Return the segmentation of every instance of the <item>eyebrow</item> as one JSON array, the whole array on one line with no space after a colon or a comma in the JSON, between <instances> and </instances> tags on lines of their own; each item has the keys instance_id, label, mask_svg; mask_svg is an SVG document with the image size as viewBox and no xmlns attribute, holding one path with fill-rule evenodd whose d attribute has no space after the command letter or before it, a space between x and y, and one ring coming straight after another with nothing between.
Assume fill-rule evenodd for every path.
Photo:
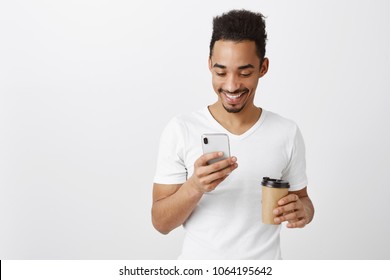
<instances>
[{"instance_id":1,"label":"eyebrow","mask_svg":"<svg viewBox=\"0 0 390 280\"><path fill-rule=\"evenodd\" d=\"M226 69L226 66L216 63L212 66L215 68L216 67L217 68Z\"/></svg>"},{"instance_id":2,"label":"eyebrow","mask_svg":"<svg viewBox=\"0 0 390 280\"><path fill-rule=\"evenodd\" d=\"M248 65L239 66L238 69L241 70L251 68L256 68L251 64L246 64ZM216 63L212 66L214 67L224 69L228 68L227 67L223 65Z\"/></svg>"}]
</instances>

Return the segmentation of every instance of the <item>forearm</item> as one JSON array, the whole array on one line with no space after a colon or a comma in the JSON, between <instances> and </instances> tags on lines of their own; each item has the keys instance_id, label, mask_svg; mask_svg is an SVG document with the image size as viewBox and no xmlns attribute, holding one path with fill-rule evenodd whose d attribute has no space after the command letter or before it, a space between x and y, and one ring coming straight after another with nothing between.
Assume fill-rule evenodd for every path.
<instances>
[{"instance_id":1,"label":"forearm","mask_svg":"<svg viewBox=\"0 0 390 280\"><path fill-rule=\"evenodd\" d=\"M153 225L161 233L166 234L175 228L183 224L191 214L197 205L204 193L212 191L224 180L226 179L231 172L237 168L236 157L230 157L211 164L208 163L212 160L223 156L222 152L206 153L195 161L193 175L182 185L164 185L155 183L153 195L152 218Z\"/></svg>"},{"instance_id":2,"label":"forearm","mask_svg":"<svg viewBox=\"0 0 390 280\"><path fill-rule=\"evenodd\" d=\"M152 221L155 228L161 233L166 234L177 227L183 224L187 219L196 207L198 202L201 198L203 194L192 187L190 181L186 181L174 194L153 202L152 211Z\"/></svg>"}]
</instances>

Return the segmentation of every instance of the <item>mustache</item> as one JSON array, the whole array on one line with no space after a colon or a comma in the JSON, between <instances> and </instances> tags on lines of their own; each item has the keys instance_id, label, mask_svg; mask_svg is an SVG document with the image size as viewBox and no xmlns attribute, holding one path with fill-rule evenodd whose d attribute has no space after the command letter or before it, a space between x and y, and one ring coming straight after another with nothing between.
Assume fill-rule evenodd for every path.
<instances>
[{"instance_id":1,"label":"mustache","mask_svg":"<svg viewBox=\"0 0 390 280\"><path fill-rule=\"evenodd\" d=\"M245 88L241 89L238 89L232 92L228 90L225 90L221 88L219 88L218 91L220 93L225 92L223 93L233 94L237 94L249 92L249 89Z\"/></svg>"}]
</instances>

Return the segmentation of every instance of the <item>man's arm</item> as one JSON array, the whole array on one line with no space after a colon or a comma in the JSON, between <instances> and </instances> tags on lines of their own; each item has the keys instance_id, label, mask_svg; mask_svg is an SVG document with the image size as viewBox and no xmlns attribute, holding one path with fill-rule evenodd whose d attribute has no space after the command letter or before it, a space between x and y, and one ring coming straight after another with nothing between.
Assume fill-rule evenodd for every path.
<instances>
[{"instance_id":1,"label":"man's arm","mask_svg":"<svg viewBox=\"0 0 390 280\"><path fill-rule=\"evenodd\" d=\"M307 191L307 187L306 187L298 191L293 191L289 192L289 194L278 201L279 207L274 209L275 219L274 221L277 223L288 222L287 227L292 228L302 228L312 221L314 214L314 207L311 200L308 195Z\"/></svg>"},{"instance_id":2,"label":"man's arm","mask_svg":"<svg viewBox=\"0 0 390 280\"><path fill-rule=\"evenodd\" d=\"M203 194L195 190L189 186L189 181L181 185L172 185L154 184L153 189L152 224L160 232L167 235L170 231L184 223L198 203Z\"/></svg>"},{"instance_id":3,"label":"man's arm","mask_svg":"<svg viewBox=\"0 0 390 280\"><path fill-rule=\"evenodd\" d=\"M223 154L216 152L201 156L194 164L194 174L183 184L175 184L169 185L155 183L153 190L152 221L155 228L161 233L166 234L175 228L183 224L190 215L205 192L209 192L215 189L233 170L237 168L236 157L231 157L209 165L207 163L209 160L221 157Z\"/></svg>"}]
</instances>

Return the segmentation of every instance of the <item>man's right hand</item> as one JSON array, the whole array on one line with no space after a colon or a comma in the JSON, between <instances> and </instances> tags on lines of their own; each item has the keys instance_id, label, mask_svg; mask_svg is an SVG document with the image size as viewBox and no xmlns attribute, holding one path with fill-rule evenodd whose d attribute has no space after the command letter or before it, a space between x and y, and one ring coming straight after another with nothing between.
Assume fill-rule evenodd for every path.
<instances>
[{"instance_id":1,"label":"man's right hand","mask_svg":"<svg viewBox=\"0 0 390 280\"><path fill-rule=\"evenodd\" d=\"M223 153L216 152L203 155L194 163L194 174L183 184L166 185L154 183L153 194L152 219L154 227L160 232L164 234L168 233L173 229L183 224L191 214L194 209L205 192L209 192L215 189L233 170L237 168L236 157L230 157L211 164L206 163L211 160L222 157Z\"/></svg>"},{"instance_id":2,"label":"man's right hand","mask_svg":"<svg viewBox=\"0 0 390 280\"><path fill-rule=\"evenodd\" d=\"M219 158L223 156L223 152L216 152L212 153L205 154L198 158L194 164L194 172L188 181L194 189L201 193L209 192L214 190L230 173L238 167L237 161L237 157L230 157L214 163L209 165L207 162L213 159Z\"/></svg>"}]
</instances>

